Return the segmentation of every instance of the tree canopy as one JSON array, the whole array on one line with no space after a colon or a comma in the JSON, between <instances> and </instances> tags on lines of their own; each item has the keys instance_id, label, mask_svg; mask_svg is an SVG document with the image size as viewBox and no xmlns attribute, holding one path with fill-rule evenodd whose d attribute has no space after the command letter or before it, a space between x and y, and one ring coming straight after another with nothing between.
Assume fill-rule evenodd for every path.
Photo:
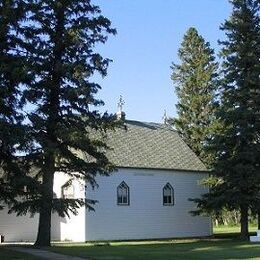
<instances>
[{"instance_id":1,"label":"tree canopy","mask_svg":"<svg viewBox=\"0 0 260 260\"><path fill-rule=\"evenodd\" d=\"M87 181L91 186L96 186L95 178L96 174L108 175L114 166L107 159L104 152L108 148L100 136L105 135L106 129L112 128L117 124L114 116L107 113L101 114L96 107L102 106L104 102L95 97L101 86L90 79L96 73L106 76L109 59L103 57L98 53L94 51L95 45L105 43L109 34L115 34L116 30L111 27L111 22L101 14L100 8L92 4L90 0L79 1L49 0L24 1L14 0L12 1L3 1L2 7L1 40L1 50L6 60L5 64L1 58L1 69L3 73L1 91L1 107L8 107L1 123L9 127L10 141L6 137L6 133L2 132L12 155L18 151L17 145L21 141L13 139L20 136L13 131L24 131L23 137L27 138L28 142L20 158L20 162L26 163L26 174L23 178L22 188L25 196L23 200L16 201L10 210L19 214L34 213L40 212L38 234L36 244L40 246L50 246L51 213L56 211L61 217L71 213L75 214L80 206L85 205L91 209L94 201L82 199L54 198L53 192L54 174L64 173L68 175L68 186L72 179L78 178ZM11 21L18 17L3 5L10 3L12 10L22 14L20 21ZM29 77L28 83L21 79L21 74ZM15 112L21 110L21 119ZM8 160L1 156L5 164ZM19 170L23 169L21 165L17 165ZM9 52L4 48L12 48ZM4 38L9 35L10 40Z\"/></svg>"},{"instance_id":2,"label":"tree canopy","mask_svg":"<svg viewBox=\"0 0 260 260\"><path fill-rule=\"evenodd\" d=\"M22 123L24 116L22 112L23 103L21 99L21 84L26 85L31 81L31 76L27 74L26 68L27 64L24 54L20 53L20 49L22 45L21 39L17 35L20 23L25 19L25 5L23 1L6 1L0 2L0 184L0 199L7 204L13 203L18 193L22 195L23 191L22 186L23 178L26 173L26 162L23 162L17 158L16 154L27 149L28 143L28 139L26 133L26 128ZM19 32L21 36L23 32Z\"/></svg>"},{"instance_id":3,"label":"tree canopy","mask_svg":"<svg viewBox=\"0 0 260 260\"><path fill-rule=\"evenodd\" d=\"M201 208L211 208L220 209L224 207L231 209L240 209L241 215L241 238L248 238L248 211L250 207L254 212L259 208L260 202L260 167L259 163L260 153L260 141L259 137L260 129L260 79L259 75L260 69L260 21L259 14L260 2L252 0L232 0L233 10L231 17L220 27L226 34L226 40L220 42L223 46L221 54L223 60L222 69L221 94L220 104L217 115L223 127L221 132L214 135L211 143L211 147L216 153L216 160L214 168L215 178L217 181L213 186L210 193L205 195L202 200L197 200L198 204Z\"/></svg>"},{"instance_id":4,"label":"tree canopy","mask_svg":"<svg viewBox=\"0 0 260 260\"><path fill-rule=\"evenodd\" d=\"M211 160L210 155L206 153L204 147L208 140L209 136L215 127L215 117L214 113L215 109L215 95L217 88L217 71L218 65L215 61L214 52L209 43L205 41L195 28L189 28L183 38L178 54L180 60L180 64L172 63L172 79L175 86L178 102L176 106L178 117L173 120L174 126L184 140L199 157L204 163L209 164Z\"/></svg>"}]
</instances>

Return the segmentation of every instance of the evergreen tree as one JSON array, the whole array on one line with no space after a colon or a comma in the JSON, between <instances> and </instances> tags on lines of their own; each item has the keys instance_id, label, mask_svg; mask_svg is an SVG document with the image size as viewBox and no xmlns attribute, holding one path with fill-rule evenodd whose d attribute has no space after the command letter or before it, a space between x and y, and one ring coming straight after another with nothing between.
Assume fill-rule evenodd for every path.
<instances>
[{"instance_id":1,"label":"evergreen tree","mask_svg":"<svg viewBox=\"0 0 260 260\"><path fill-rule=\"evenodd\" d=\"M22 124L23 116L21 112L22 105L19 101L21 84L27 84L30 80L30 76L28 76L25 69L26 65L26 60L23 54L18 51L21 46L20 38L17 36L19 27L19 23L23 21L25 17L25 6L24 1L18 1L4 0L0 2L0 174L0 200L6 205L14 202L18 192L21 190L23 179L25 172L24 164L18 160L16 154L26 149L26 145L25 130Z\"/></svg>"},{"instance_id":2,"label":"evergreen tree","mask_svg":"<svg viewBox=\"0 0 260 260\"><path fill-rule=\"evenodd\" d=\"M176 87L176 92L178 99L177 110L178 118L174 119L173 123L176 129L182 138L199 157L203 161L207 164L209 164L211 160L210 155L206 153L204 147L210 134L213 130L214 126L214 100L217 83L217 64L214 57L214 51L210 47L209 43L204 40L202 36L200 36L195 28L189 28L185 35L178 53L181 63L182 64L172 64L172 79Z\"/></svg>"},{"instance_id":3,"label":"evergreen tree","mask_svg":"<svg viewBox=\"0 0 260 260\"><path fill-rule=\"evenodd\" d=\"M72 213L76 213L78 208L85 204L91 208L90 202L83 199L62 199L53 198L53 191L54 173L62 172L73 178L84 179L93 186L97 185L95 179L96 174L106 175L114 168L105 156L106 144L99 138L95 137L94 132L101 132L105 135L105 130L115 126L114 116L107 114L101 114L94 108L103 105L103 101L96 99L95 95L101 87L97 84L91 81L91 77L96 72L105 77L109 61L93 51L97 43L106 43L107 35L116 33L108 19L101 15L99 7L95 6L88 0L38 0L29 2L26 23L22 24L21 31L25 34L22 38L24 43L23 52L27 53L27 58L31 66L28 70L28 74L34 76L34 81L24 89L22 99L32 108L28 115L30 129L27 131L31 138L33 145L27 153L25 157L33 163L35 169L30 174L33 183L28 192L31 197L17 204L13 209L20 214L24 214L29 211L33 214L39 212L39 223L37 239L35 245L40 246L50 246L51 213L56 211L61 217Z\"/></svg>"},{"instance_id":4,"label":"evergreen tree","mask_svg":"<svg viewBox=\"0 0 260 260\"><path fill-rule=\"evenodd\" d=\"M201 200L196 200L201 208L208 209L213 208L219 210L224 207L231 209L240 209L241 217L241 238L248 239L248 211L251 207L253 213L259 209L260 201L260 144L259 140L260 126L260 46L260 20L259 16L260 0L232 0L233 10L231 17L223 25L221 29L225 31L227 39L221 43L223 47L221 55L223 59L223 68L222 93L220 107L218 113L218 117L221 121L223 126L222 132L214 136L211 146L217 153L215 168L215 179L218 181L213 186L210 194L206 194Z\"/></svg>"}]
</instances>

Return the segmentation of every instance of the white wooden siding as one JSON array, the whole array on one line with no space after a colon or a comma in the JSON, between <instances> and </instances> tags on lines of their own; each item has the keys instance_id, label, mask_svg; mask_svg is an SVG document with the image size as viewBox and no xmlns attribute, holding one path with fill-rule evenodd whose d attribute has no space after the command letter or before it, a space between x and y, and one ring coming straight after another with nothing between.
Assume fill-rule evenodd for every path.
<instances>
[{"instance_id":1,"label":"white wooden siding","mask_svg":"<svg viewBox=\"0 0 260 260\"><path fill-rule=\"evenodd\" d=\"M87 197L91 199L96 199L100 201L95 206L95 212L86 211L84 207L80 209L79 214L68 218L60 218L55 213L52 217L52 240L86 241L101 240L140 239L181 237L206 236L211 234L211 222L210 218L202 217L194 217L189 214L190 210L194 209L194 204L187 199L194 198L208 190L198 185L199 180L206 176L206 174L170 171L130 169L120 169L109 177L97 177L97 181L99 185L99 189L93 190L91 188L87 189ZM5 235L5 241L35 241L37 233L38 223L38 213L32 218L28 216L16 217L15 214L8 215L6 209L0 212L0 234ZM123 180L130 187L130 206L117 206L117 187ZM163 206L163 195L162 190L164 185L169 182L174 189L175 202L175 206ZM55 175L54 186L54 192L57 197L61 197L61 186L65 183L68 178L64 175L60 173ZM85 189L83 184L74 180L75 197L82 198L85 196Z\"/></svg>"},{"instance_id":2,"label":"white wooden siding","mask_svg":"<svg viewBox=\"0 0 260 260\"><path fill-rule=\"evenodd\" d=\"M190 198L195 198L208 191L197 183L207 175L202 173L197 173L157 170L124 169L120 169L109 177L97 177L99 188L93 191L91 188L87 189L87 197L100 201L95 207L95 212L86 212L86 241L101 240L142 239L160 238L183 237L206 236L211 235L212 231L210 218L201 216L195 217L191 216L189 212L194 209L194 203L187 200ZM124 180L130 189L130 206L121 206L117 205L117 187ZM175 202L175 206L163 206L163 195L162 190L164 185L169 182L174 189Z\"/></svg>"},{"instance_id":3,"label":"white wooden siding","mask_svg":"<svg viewBox=\"0 0 260 260\"><path fill-rule=\"evenodd\" d=\"M76 216L71 213L69 217L61 218L57 216L53 216L53 220L56 219L56 224L52 226L52 240L70 241L79 242L85 241L85 207L82 207L78 212ZM56 173L54 181L54 190L57 197L62 197L61 187L68 181L69 177L62 173ZM85 198L85 185L83 181L73 180L72 184L74 187L74 198Z\"/></svg>"},{"instance_id":4,"label":"white wooden siding","mask_svg":"<svg viewBox=\"0 0 260 260\"><path fill-rule=\"evenodd\" d=\"M8 209L0 210L0 234L4 236L5 242L35 242L37 236L38 224L39 214L35 214L32 218L29 214L17 217L16 214L8 214ZM61 236L61 228L60 226L61 218L54 214L52 216L51 230L51 234L52 240L60 240Z\"/></svg>"},{"instance_id":5,"label":"white wooden siding","mask_svg":"<svg viewBox=\"0 0 260 260\"><path fill-rule=\"evenodd\" d=\"M33 241L36 239L38 223L38 214L31 218L30 219L30 215L17 217L16 214L7 214L8 210L7 208L1 211L0 212L0 234L3 235L6 242L11 242L15 241L19 242L28 241Z\"/></svg>"},{"instance_id":6,"label":"white wooden siding","mask_svg":"<svg viewBox=\"0 0 260 260\"><path fill-rule=\"evenodd\" d=\"M8 209L0 211L0 234L5 236L5 242L11 242L18 241L16 242L26 241L33 242L36 240L38 227L38 220L39 216L37 213L33 218L29 215L18 217L14 214L7 214ZM61 218L56 214L52 214L51 232L51 236L52 240L56 240L85 241L85 209L84 207L79 210L79 214L76 216L71 216L71 218ZM56 197L61 197L61 187L68 179L68 177L62 173L56 173L54 180L54 192ZM76 198L84 198L85 194L85 185L74 180L73 184Z\"/></svg>"}]
</instances>

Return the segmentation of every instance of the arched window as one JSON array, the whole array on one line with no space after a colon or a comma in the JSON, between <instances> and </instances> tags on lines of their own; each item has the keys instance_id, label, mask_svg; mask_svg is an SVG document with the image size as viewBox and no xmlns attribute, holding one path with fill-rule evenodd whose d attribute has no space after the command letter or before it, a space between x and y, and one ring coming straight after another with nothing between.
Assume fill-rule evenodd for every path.
<instances>
[{"instance_id":1,"label":"arched window","mask_svg":"<svg viewBox=\"0 0 260 260\"><path fill-rule=\"evenodd\" d=\"M71 183L71 185L68 185L66 184L61 187L62 194L62 198L67 199L74 199L74 187Z\"/></svg>"},{"instance_id":2,"label":"arched window","mask_svg":"<svg viewBox=\"0 0 260 260\"><path fill-rule=\"evenodd\" d=\"M130 196L129 195L129 188L125 182L122 182L117 188L117 204L120 205L129 205L130 201L129 200Z\"/></svg>"},{"instance_id":3,"label":"arched window","mask_svg":"<svg viewBox=\"0 0 260 260\"><path fill-rule=\"evenodd\" d=\"M168 206L174 205L174 190L170 184L168 182L163 188L163 205Z\"/></svg>"}]
</instances>

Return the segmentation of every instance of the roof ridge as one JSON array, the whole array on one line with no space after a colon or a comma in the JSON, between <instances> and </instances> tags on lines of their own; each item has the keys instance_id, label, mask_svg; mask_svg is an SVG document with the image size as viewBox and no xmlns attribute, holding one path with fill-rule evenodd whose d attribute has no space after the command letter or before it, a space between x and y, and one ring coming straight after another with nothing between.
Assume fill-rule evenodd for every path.
<instances>
[{"instance_id":1,"label":"roof ridge","mask_svg":"<svg viewBox=\"0 0 260 260\"><path fill-rule=\"evenodd\" d=\"M127 124L140 126L140 127L145 125L152 126L160 127L161 129L165 129L170 130L174 132L178 133L176 129L171 125L162 123L152 122L140 121L136 120L132 120L126 119L128 120L125 120L126 125Z\"/></svg>"}]
</instances>

